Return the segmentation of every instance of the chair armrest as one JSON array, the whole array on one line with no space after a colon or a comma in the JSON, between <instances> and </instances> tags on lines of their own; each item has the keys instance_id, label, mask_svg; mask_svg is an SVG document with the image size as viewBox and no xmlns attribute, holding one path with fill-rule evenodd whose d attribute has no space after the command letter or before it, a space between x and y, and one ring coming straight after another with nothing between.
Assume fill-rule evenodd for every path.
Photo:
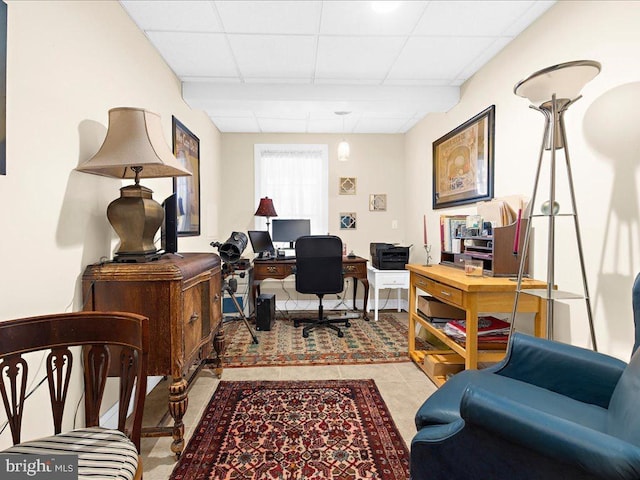
<instances>
[{"instance_id":1,"label":"chair armrest","mask_svg":"<svg viewBox=\"0 0 640 480\"><path fill-rule=\"evenodd\" d=\"M486 430L507 440L561 462L573 465L600 478L609 479L640 479L640 448L623 440L518 403L487 391L474 385L470 385L463 396L461 404L461 415L468 424Z\"/></svg>"},{"instance_id":2,"label":"chair armrest","mask_svg":"<svg viewBox=\"0 0 640 480\"><path fill-rule=\"evenodd\" d=\"M515 332L511 339L507 355L501 363L487 370L500 375L509 377L553 391L586 403L590 403L606 408L616 385L627 363L607 355L571 345L539 338Z\"/></svg>"}]
</instances>

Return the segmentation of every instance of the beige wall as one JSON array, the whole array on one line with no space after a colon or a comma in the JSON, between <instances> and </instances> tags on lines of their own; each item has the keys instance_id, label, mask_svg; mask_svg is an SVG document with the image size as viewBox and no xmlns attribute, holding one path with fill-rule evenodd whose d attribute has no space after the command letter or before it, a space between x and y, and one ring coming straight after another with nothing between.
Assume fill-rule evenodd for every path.
<instances>
[{"instance_id":1,"label":"beige wall","mask_svg":"<svg viewBox=\"0 0 640 480\"><path fill-rule=\"evenodd\" d=\"M175 115L199 137L201 142L202 236L179 240L181 251L212 251L207 242L217 234L216 208L219 203L219 134L206 115L192 110L182 101L180 83L117 2L70 1L42 2L9 1L8 7L7 150L7 176L0 176L0 209L3 226L0 242L0 261L3 273L0 277L0 319L4 319L81 309L82 303L79 280L86 265L111 256L117 240L105 216L108 203L119 196L121 181L75 172L74 168L97 151L106 133L109 109L118 106L144 107L161 115L166 140L171 145L171 116ZM172 192L172 182L169 178L142 181L155 191L154 197L160 201ZM47 423L35 421L32 426L35 432L48 432ZM35 396L29 402L39 402Z\"/></svg>"},{"instance_id":2,"label":"beige wall","mask_svg":"<svg viewBox=\"0 0 640 480\"><path fill-rule=\"evenodd\" d=\"M596 2L560 1L464 85L460 103L446 114L428 116L406 135L406 185L409 192L407 218L409 242L419 243L422 235L422 215L427 213L429 231L436 232L440 214L471 213L474 207L431 210L431 142L492 104L496 104L495 185L496 196L521 193L531 196L543 126L543 115L528 108L528 101L512 94L515 83L541 68L571 60L590 59L602 62L602 73L583 89L583 98L567 110L566 120L578 210L581 226L588 283L595 312L596 333L600 350L627 359L633 343L633 323L631 313L631 286L636 273L640 270L638 198L638 108L640 96L640 64L636 60L640 44L640 2ZM576 257L572 223L565 223L556 234L556 284L563 290L582 292L582 284ZM556 338L585 346L589 345L588 326L584 302L560 303L555 325ZM536 224L535 277L546 279L546 230L540 222ZM565 185L559 184L560 204L569 207ZM543 199L547 194L544 190L537 195ZM548 185L547 175L541 184ZM424 258L415 255L416 262Z\"/></svg>"},{"instance_id":3,"label":"beige wall","mask_svg":"<svg viewBox=\"0 0 640 480\"><path fill-rule=\"evenodd\" d=\"M223 209L219 214L220 222L220 241L226 240L231 232L236 230L245 232L254 228L254 215L257 205L254 199L254 144L297 144L327 144L329 152L329 233L340 236L348 250L369 259L369 242L405 243L405 207L406 195L404 187L404 135L347 135L351 150L349 162L338 162L337 157L337 145L346 136L335 134L223 134L221 150L222 165L221 169ZM267 282L265 293L274 292L280 306L285 298L298 298L290 278L286 285L288 295L282 291L278 282ZM386 193L388 206L385 212L371 212L368 207L369 195L375 193ZM338 195L339 177L357 177L356 195ZM339 212L357 212L357 230L339 230ZM287 304L286 308L315 308L315 304ZM244 256L252 256L250 244ZM398 228L392 228L393 220L397 221ZM277 283L269 288L269 283Z\"/></svg>"}]
</instances>

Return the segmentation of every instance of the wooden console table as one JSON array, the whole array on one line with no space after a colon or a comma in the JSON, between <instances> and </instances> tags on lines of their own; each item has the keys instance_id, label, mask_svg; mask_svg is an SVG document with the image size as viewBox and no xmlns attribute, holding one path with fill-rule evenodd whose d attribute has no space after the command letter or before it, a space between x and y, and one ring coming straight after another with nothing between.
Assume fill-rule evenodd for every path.
<instances>
[{"instance_id":1,"label":"wooden console table","mask_svg":"<svg viewBox=\"0 0 640 480\"><path fill-rule=\"evenodd\" d=\"M254 259L253 278L251 292L252 305L255 305L255 301L259 293L261 281L267 279L284 279L292 274L296 263L295 259L286 259L282 260L272 259ZM344 256L343 260L344 278L354 278L353 309L357 311L356 304L356 297L358 281L362 282L364 289L363 318L368 321L367 305L369 289L369 284L367 276L367 259L360 257L351 258Z\"/></svg>"},{"instance_id":2,"label":"wooden console table","mask_svg":"<svg viewBox=\"0 0 640 480\"><path fill-rule=\"evenodd\" d=\"M142 436L173 436L172 450L178 457L184 449L184 426L182 420L188 405L188 387L203 365L208 362L213 348L217 355L213 360L218 376L222 373L221 355L225 346L224 336L221 327L221 270L219 257L212 253L185 253L180 256L169 254L163 255L161 259L146 263L106 263L87 266L83 276L83 286L85 310L105 311L123 311L141 314L149 318L151 348L149 353L147 375L170 375L168 410L174 421L173 427L143 427ZM189 373L193 365L197 367L194 372Z\"/></svg>"},{"instance_id":3,"label":"wooden console table","mask_svg":"<svg viewBox=\"0 0 640 480\"><path fill-rule=\"evenodd\" d=\"M447 380L443 377L433 377L423 368L424 356L445 354L454 352L464 359L466 369L476 369L479 362L497 362L505 356L505 350L478 350L478 314L483 313L512 313L517 282L508 278L467 276L462 269L440 265L428 266L409 264L405 267L410 271L409 307L409 324L408 345L410 358L423 369L437 385L441 385ZM465 346L460 345L417 313L418 290L430 295L441 301L466 311L466 329L467 336ZM535 312L534 334L539 337L545 337L546 321L546 301L536 296L521 294L518 305L518 312ZM447 345L450 350L426 351L416 350L416 325L422 325L425 329ZM523 279L522 288L545 288L547 283L536 280Z\"/></svg>"}]
</instances>

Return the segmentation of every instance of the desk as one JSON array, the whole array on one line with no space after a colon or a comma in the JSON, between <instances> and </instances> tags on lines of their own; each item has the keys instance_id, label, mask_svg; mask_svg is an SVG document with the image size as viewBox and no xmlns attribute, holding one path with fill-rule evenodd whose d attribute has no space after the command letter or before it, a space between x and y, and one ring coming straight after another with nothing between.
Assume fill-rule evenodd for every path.
<instances>
[{"instance_id":1,"label":"desk","mask_svg":"<svg viewBox=\"0 0 640 480\"><path fill-rule=\"evenodd\" d=\"M477 333L479 313L512 313L517 282L509 278L493 277L475 277L465 275L462 269L440 265L428 266L409 264L405 267L410 271L408 348L410 358L423 369L437 385L442 385L446 379L442 377L432 377L423 365L425 356L456 353L464 359L465 369L476 369L479 362L497 362L505 356L505 350L479 350ZM460 345L419 315L417 311L417 290L420 290L448 304L466 310L467 337L465 346ZM546 321L546 301L538 296L520 294L517 312L535 312L534 334L539 337L545 337ZM415 340L417 324L421 325L448 346L450 350L426 351L416 350ZM546 288L546 283L538 280L523 279L522 289L537 288Z\"/></svg>"},{"instance_id":2,"label":"desk","mask_svg":"<svg viewBox=\"0 0 640 480\"><path fill-rule=\"evenodd\" d=\"M287 259L283 260L271 259L255 259L254 264L251 294L252 305L255 305L255 301L259 293L261 281L267 279L284 279L292 274L296 263L296 259ZM344 278L354 278L353 307L356 311L356 297L358 281L362 282L364 289L363 318L368 321L367 306L369 287L369 283L367 277L367 259L360 257L349 258L345 256L343 259ZM256 312L252 307L251 311Z\"/></svg>"},{"instance_id":3,"label":"desk","mask_svg":"<svg viewBox=\"0 0 640 480\"><path fill-rule=\"evenodd\" d=\"M397 289L397 311L400 312L401 290L409 288L409 270L380 270L370 265L367 268L367 275L369 283L373 288L374 296L374 320L378 322L379 291L380 289L393 288Z\"/></svg>"}]
</instances>

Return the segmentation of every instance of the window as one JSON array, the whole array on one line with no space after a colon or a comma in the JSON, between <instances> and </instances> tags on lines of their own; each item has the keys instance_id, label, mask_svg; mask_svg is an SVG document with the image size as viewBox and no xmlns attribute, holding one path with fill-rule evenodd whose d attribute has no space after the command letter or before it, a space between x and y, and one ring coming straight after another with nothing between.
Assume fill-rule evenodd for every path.
<instances>
[{"instance_id":1,"label":"window","mask_svg":"<svg viewBox=\"0 0 640 480\"><path fill-rule=\"evenodd\" d=\"M254 148L255 166L255 205L259 205L259 200L264 197L272 198L274 206L279 218L285 219L308 218L311 224L311 234L326 234L328 230L328 145L260 144L256 144ZM266 229L266 219L262 217L255 217L255 229Z\"/></svg>"}]
</instances>

